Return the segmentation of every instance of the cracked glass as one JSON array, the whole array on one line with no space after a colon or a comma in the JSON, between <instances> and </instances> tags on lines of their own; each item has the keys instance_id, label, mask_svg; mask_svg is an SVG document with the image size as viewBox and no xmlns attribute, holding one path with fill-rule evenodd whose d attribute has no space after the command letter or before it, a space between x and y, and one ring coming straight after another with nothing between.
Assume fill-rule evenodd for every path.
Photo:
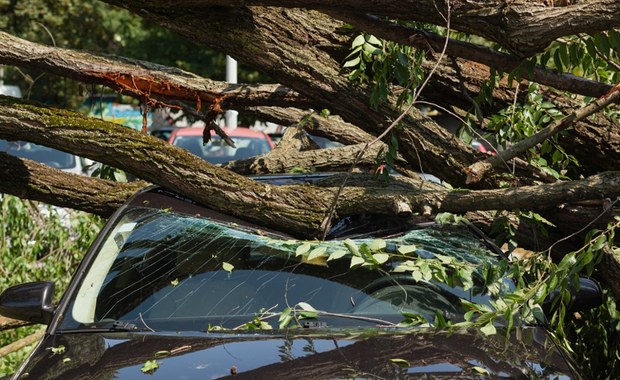
<instances>
[{"instance_id":1,"label":"cracked glass","mask_svg":"<svg viewBox=\"0 0 620 380\"><path fill-rule=\"evenodd\" d=\"M449 320L463 320L462 299L478 303L488 303L489 297L475 286L467 291L431 281L413 279L411 273L393 273L388 269L400 264L391 260L377 269L351 268L350 256L327 261L329 255L345 250L343 238L320 242L306 242L231 221L204 215L191 208L183 213L175 206L183 200L163 200L164 207L155 207L146 201L135 201L114 219L107 235L96 248L96 252L71 299L60 328L65 331L100 328L114 330L191 331L206 331L216 329L299 327L351 327L375 325L396 326L406 313L414 313L432 321L437 311ZM395 247L416 245L419 258L446 255L471 263L477 263L494 255L472 234L435 226L431 228L414 228L388 234L381 232L387 251ZM348 240L358 246L378 238L376 232L358 234ZM299 255L300 246L310 243L320 255Z\"/></svg>"}]
</instances>

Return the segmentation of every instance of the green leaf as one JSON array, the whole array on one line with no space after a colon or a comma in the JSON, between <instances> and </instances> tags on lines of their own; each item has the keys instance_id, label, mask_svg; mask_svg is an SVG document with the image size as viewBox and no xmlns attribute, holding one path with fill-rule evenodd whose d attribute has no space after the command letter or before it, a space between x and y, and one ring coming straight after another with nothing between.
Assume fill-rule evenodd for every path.
<instances>
[{"instance_id":1,"label":"green leaf","mask_svg":"<svg viewBox=\"0 0 620 380\"><path fill-rule=\"evenodd\" d=\"M327 261L334 260L341 258L347 255L350 252L340 249L342 250L337 250L331 253L328 258Z\"/></svg>"},{"instance_id":2,"label":"green leaf","mask_svg":"<svg viewBox=\"0 0 620 380\"><path fill-rule=\"evenodd\" d=\"M142 373L152 373L156 371L159 367L159 362L158 364L157 360L149 360L145 362L141 369Z\"/></svg>"},{"instance_id":3,"label":"green leaf","mask_svg":"<svg viewBox=\"0 0 620 380\"><path fill-rule=\"evenodd\" d=\"M486 369L482 367L477 366L473 366L475 367L472 367L472 370L480 374L485 375L490 375L490 372Z\"/></svg>"},{"instance_id":4,"label":"green leaf","mask_svg":"<svg viewBox=\"0 0 620 380\"><path fill-rule=\"evenodd\" d=\"M389 360L391 361L391 362L400 366L400 367L407 368L411 367L411 364L406 360L404 359L394 358Z\"/></svg>"},{"instance_id":5,"label":"green leaf","mask_svg":"<svg viewBox=\"0 0 620 380\"><path fill-rule=\"evenodd\" d=\"M381 53L382 51L376 47L370 44L366 43L363 46L363 48L364 52L370 55L377 55Z\"/></svg>"},{"instance_id":6,"label":"green leaf","mask_svg":"<svg viewBox=\"0 0 620 380\"><path fill-rule=\"evenodd\" d=\"M227 262L223 262L222 265L222 269L230 273L231 272L233 271L234 267L233 265Z\"/></svg>"},{"instance_id":7,"label":"green leaf","mask_svg":"<svg viewBox=\"0 0 620 380\"><path fill-rule=\"evenodd\" d=\"M607 36L601 33L597 33L594 37L594 41L597 48L600 53L608 57L610 52L610 45Z\"/></svg>"},{"instance_id":8,"label":"green leaf","mask_svg":"<svg viewBox=\"0 0 620 380\"><path fill-rule=\"evenodd\" d=\"M412 271L418 268L418 266L413 261L409 260L406 261L401 263L396 266L391 272L400 273L408 271Z\"/></svg>"},{"instance_id":9,"label":"green leaf","mask_svg":"<svg viewBox=\"0 0 620 380\"><path fill-rule=\"evenodd\" d=\"M489 322L489 323L482 327L480 330L482 333L488 336L489 335L493 335L497 332L495 327L492 322Z\"/></svg>"},{"instance_id":10,"label":"green leaf","mask_svg":"<svg viewBox=\"0 0 620 380\"><path fill-rule=\"evenodd\" d=\"M343 243L347 248L352 255L356 256L360 256L360 253L356 244L352 240L348 239L345 239Z\"/></svg>"},{"instance_id":11,"label":"green leaf","mask_svg":"<svg viewBox=\"0 0 620 380\"><path fill-rule=\"evenodd\" d=\"M271 330L272 328L272 326L268 323L264 321L260 321L259 326L260 329L267 330Z\"/></svg>"},{"instance_id":12,"label":"green leaf","mask_svg":"<svg viewBox=\"0 0 620 380\"><path fill-rule=\"evenodd\" d=\"M471 289L474 285L473 278L473 268L462 268L458 270L458 273L461 281L463 285L463 290L467 290Z\"/></svg>"},{"instance_id":13,"label":"green leaf","mask_svg":"<svg viewBox=\"0 0 620 380\"><path fill-rule=\"evenodd\" d=\"M589 55L592 56L596 56L596 48L594 42L592 38L589 38L585 40L586 49Z\"/></svg>"},{"instance_id":14,"label":"green leaf","mask_svg":"<svg viewBox=\"0 0 620 380\"><path fill-rule=\"evenodd\" d=\"M293 318L291 315L284 315L279 321L279 328L282 329L288 327Z\"/></svg>"},{"instance_id":15,"label":"green leaf","mask_svg":"<svg viewBox=\"0 0 620 380\"><path fill-rule=\"evenodd\" d=\"M289 325L293 318L290 313L292 308L288 307L284 309L280 315L278 322L279 322L279 328L282 329L286 328Z\"/></svg>"},{"instance_id":16,"label":"green leaf","mask_svg":"<svg viewBox=\"0 0 620 380\"><path fill-rule=\"evenodd\" d=\"M556 49L554 53L553 58L554 64L556 68L560 73L561 71L562 73L563 69L562 63L560 57L559 49Z\"/></svg>"},{"instance_id":17,"label":"green leaf","mask_svg":"<svg viewBox=\"0 0 620 380\"><path fill-rule=\"evenodd\" d=\"M447 322L444 316L439 310L435 310L435 314L434 323L435 326L441 328L447 326Z\"/></svg>"},{"instance_id":18,"label":"green leaf","mask_svg":"<svg viewBox=\"0 0 620 380\"><path fill-rule=\"evenodd\" d=\"M570 67L571 63L569 58L569 54L568 49L566 44L563 44L558 48L561 61L562 61L564 67L566 68Z\"/></svg>"},{"instance_id":19,"label":"green leaf","mask_svg":"<svg viewBox=\"0 0 620 380\"><path fill-rule=\"evenodd\" d=\"M380 47L382 46L382 43L379 39L372 35L367 35L366 40L367 43Z\"/></svg>"},{"instance_id":20,"label":"green leaf","mask_svg":"<svg viewBox=\"0 0 620 380\"><path fill-rule=\"evenodd\" d=\"M296 248L296 256L300 256L305 254L310 250L311 246L311 244L307 243L305 243Z\"/></svg>"},{"instance_id":21,"label":"green leaf","mask_svg":"<svg viewBox=\"0 0 620 380\"><path fill-rule=\"evenodd\" d=\"M303 310L306 311L316 312L316 309L309 304L305 302L300 302L296 304L298 305L297 306Z\"/></svg>"},{"instance_id":22,"label":"green leaf","mask_svg":"<svg viewBox=\"0 0 620 380\"><path fill-rule=\"evenodd\" d=\"M472 310L470 310L464 314L464 317L465 321L471 321L473 317L476 313L476 311Z\"/></svg>"},{"instance_id":23,"label":"green leaf","mask_svg":"<svg viewBox=\"0 0 620 380\"><path fill-rule=\"evenodd\" d=\"M52 347L48 348L52 353L52 355L59 355L64 353L65 351L65 347L64 345L60 345L56 347Z\"/></svg>"},{"instance_id":24,"label":"green leaf","mask_svg":"<svg viewBox=\"0 0 620 380\"><path fill-rule=\"evenodd\" d=\"M436 254L435 257L441 261L441 263L445 264L449 264L455 261L453 257L444 255Z\"/></svg>"},{"instance_id":25,"label":"green leaf","mask_svg":"<svg viewBox=\"0 0 620 380\"><path fill-rule=\"evenodd\" d=\"M327 248L324 246L322 247L318 247L312 250L309 254L307 258L307 260L312 260L322 256L325 256Z\"/></svg>"},{"instance_id":26,"label":"green leaf","mask_svg":"<svg viewBox=\"0 0 620 380\"><path fill-rule=\"evenodd\" d=\"M576 263L575 252L571 252L571 253L565 255L562 259L558 265L558 269L570 270Z\"/></svg>"},{"instance_id":27,"label":"green leaf","mask_svg":"<svg viewBox=\"0 0 620 380\"><path fill-rule=\"evenodd\" d=\"M373 259L372 258L372 253L367 243L362 243L359 247L359 251L362 257L363 257L367 260L375 260Z\"/></svg>"},{"instance_id":28,"label":"green leaf","mask_svg":"<svg viewBox=\"0 0 620 380\"><path fill-rule=\"evenodd\" d=\"M360 34L353 40L351 47L354 48L355 48L364 44L366 41L364 37L364 35Z\"/></svg>"},{"instance_id":29,"label":"green leaf","mask_svg":"<svg viewBox=\"0 0 620 380\"><path fill-rule=\"evenodd\" d=\"M360 64L360 57L358 56L354 58L345 62L343 66L344 67L354 67Z\"/></svg>"},{"instance_id":30,"label":"green leaf","mask_svg":"<svg viewBox=\"0 0 620 380\"><path fill-rule=\"evenodd\" d=\"M546 323L546 317L540 305L536 304L531 307L532 316L533 315L536 320L542 323Z\"/></svg>"},{"instance_id":31,"label":"green leaf","mask_svg":"<svg viewBox=\"0 0 620 380\"><path fill-rule=\"evenodd\" d=\"M359 256L353 256L351 259L350 268L364 264L366 262L365 259Z\"/></svg>"},{"instance_id":32,"label":"green leaf","mask_svg":"<svg viewBox=\"0 0 620 380\"><path fill-rule=\"evenodd\" d=\"M419 270L415 270L412 272L412 276L415 281L418 282L422 280L423 276L422 272Z\"/></svg>"},{"instance_id":33,"label":"green leaf","mask_svg":"<svg viewBox=\"0 0 620 380\"><path fill-rule=\"evenodd\" d=\"M379 251L385 249L386 245L386 242L382 239L376 239L368 243L368 248L372 251Z\"/></svg>"},{"instance_id":34,"label":"green leaf","mask_svg":"<svg viewBox=\"0 0 620 380\"><path fill-rule=\"evenodd\" d=\"M607 239L605 235L599 235L596 239L592 245L592 249L593 251L597 251L603 248L607 242Z\"/></svg>"},{"instance_id":35,"label":"green leaf","mask_svg":"<svg viewBox=\"0 0 620 380\"><path fill-rule=\"evenodd\" d=\"M414 245L407 245L403 246L399 246L397 250L400 254L407 255L407 254L415 252L417 249L418 248Z\"/></svg>"},{"instance_id":36,"label":"green leaf","mask_svg":"<svg viewBox=\"0 0 620 380\"><path fill-rule=\"evenodd\" d=\"M389 259L389 255L384 253L378 253L372 255L374 259L377 264L382 264L386 262Z\"/></svg>"}]
</instances>

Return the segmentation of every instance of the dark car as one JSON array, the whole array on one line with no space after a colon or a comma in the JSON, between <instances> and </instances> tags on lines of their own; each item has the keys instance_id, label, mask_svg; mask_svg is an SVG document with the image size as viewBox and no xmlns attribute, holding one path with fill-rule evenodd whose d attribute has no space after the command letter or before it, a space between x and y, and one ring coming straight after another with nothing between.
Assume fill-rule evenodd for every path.
<instances>
[{"instance_id":1,"label":"dark car","mask_svg":"<svg viewBox=\"0 0 620 380\"><path fill-rule=\"evenodd\" d=\"M476 273L470 272L471 283L449 286L408 268L434 260L466 268L486 263L493 266L505 258L488 240L466 224L444 225L376 215L359 215L338 221L325 241L302 241L202 207L191 200L155 186L134 196L111 217L89 251L57 308L52 305L53 284L47 282L31 283L9 288L0 296L0 315L49 325L44 337L15 376L20 379L129 379L145 377L165 379L205 379L227 377L254 379L337 378L466 378L486 376L512 378L580 378L570 359L541 326L520 326L509 333L486 335L478 330L445 330L430 326L438 318L455 322L464 320L463 301L487 305L495 296L481 285ZM273 184L314 180L312 176L263 178ZM497 291L510 290L511 281L502 281Z\"/></svg>"}]
</instances>

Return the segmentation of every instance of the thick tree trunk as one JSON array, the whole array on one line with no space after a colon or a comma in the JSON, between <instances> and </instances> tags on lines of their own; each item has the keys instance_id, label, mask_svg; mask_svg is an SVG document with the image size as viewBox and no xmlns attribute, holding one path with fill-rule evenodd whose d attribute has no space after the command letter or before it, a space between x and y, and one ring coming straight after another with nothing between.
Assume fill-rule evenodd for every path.
<instances>
[{"instance_id":1,"label":"thick tree trunk","mask_svg":"<svg viewBox=\"0 0 620 380\"><path fill-rule=\"evenodd\" d=\"M309 98L321 100L324 106L347 121L376 136L384 132L391 122L399 117L400 112L387 104L374 111L368 104L368 93L361 88L354 88L346 77L340 74L340 60L348 53L342 48L348 44L348 38L338 33L343 24L321 13L304 11L296 9L236 8L223 7L199 9L183 15L182 20L175 15L142 5L134 9L135 4L121 4L152 21L163 24L172 30L195 41L229 53L241 63L258 68L277 80ZM475 152L427 117L414 108L403 121L405 127L395 131L399 137L400 152L413 168L420 168L457 186L465 186L466 167L477 160Z\"/></svg>"},{"instance_id":2,"label":"thick tree trunk","mask_svg":"<svg viewBox=\"0 0 620 380\"><path fill-rule=\"evenodd\" d=\"M244 6L263 5L294 8L298 7L329 11L356 12L362 14L372 14L396 19L425 22L445 27L446 18L450 18L452 28L470 34L482 36L521 56L528 56L541 50L557 38L570 34L591 33L607 30L620 26L620 3L614 0L581 1L573 5L553 8L554 2L518 0L509 2L493 0L471 1L459 0L449 2L439 2L431 0L392 0L376 1L346 0L337 2L273 0L234 1L222 0L211 0L201 1L199 7L195 0L184 0L171 3L165 0L135 0L131 1L105 0L109 3L127 8L146 17L151 16L159 17L168 14L170 19L176 18L175 9L183 8L193 13L214 10L210 6L240 7Z\"/></svg>"},{"instance_id":3,"label":"thick tree trunk","mask_svg":"<svg viewBox=\"0 0 620 380\"><path fill-rule=\"evenodd\" d=\"M176 99L190 103L198 109L210 107L242 109L262 104L307 106L313 102L279 85L230 85L226 83L211 81L180 70L137 61L123 60L54 48L31 43L0 32L0 63L17 64L27 67L33 67L86 82L103 84L131 95L152 106L165 105ZM451 160L452 156L448 151L459 154L457 160L471 160L472 163L480 159L465 152L466 148L462 146L455 151L454 146L444 149L440 146L453 140L444 130L423 119L422 124L430 128L413 131L408 129L400 132L403 136L402 148L406 156L414 160L413 168L419 171L433 173L454 184L462 186L460 174L456 176L450 170L465 170L463 166ZM472 108L472 99L478 94L481 84L488 78L488 69L461 61L461 75L456 74L454 64L446 63L440 65L427 91L422 92L425 98L437 104L452 105L463 109ZM583 160L583 173L590 175L602 170L615 170L615 157L620 157L620 136L611 120L597 116L598 122L584 122L570 135L575 135L578 146L574 154ZM513 96L509 89L499 87L493 92L499 104L509 104ZM352 140L342 132L353 131L352 126L345 129L328 133L327 137L345 142ZM556 98L565 108L571 105L568 99ZM518 173L525 177L531 175L531 170ZM446 169L441 164L447 162L452 164ZM358 130L357 137L362 136L365 132ZM275 110L262 112L262 117ZM300 112L290 114L298 118ZM436 133L440 140L431 137ZM374 134L381 131L371 129ZM591 171L586 164L591 164ZM420 141L422 135L427 136Z\"/></svg>"},{"instance_id":4,"label":"thick tree trunk","mask_svg":"<svg viewBox=\"0 0 620 380\"><path fill-rule=\"evenodd\" d=\"M272 186L258 182L215 166L179 148L122 126L82 116L69 111L16 103L12 98L0 98L0 138L16 138L71 151L81 156L123 169L146 180L176 191L210 207L262 225L307 238L319 236L327 219L337 190L342 183L343 178L330 178L314 186ZM512 209L517 208L542 209L558 204L593 199L615 198L620 195L620 172L608 172L583 180L520 188L476 191L448 191L436 185L402 177L393 179L390 186L386 187L382 180L369 175L358 179L350 178L341 193L334 211L340 217L364 212L385 214L402 213L404 204L406 214L418 213L428 215L438 212L451 212L460 213L470 210ZM18 171L5 170L6 177L16 172L19 178L30 178L34 174ZM100 189L99 180L85 178L82 183L92 182L96 189ZM23 167L37 164L31 163L16 166ZM8 159L8 155L0 155L0 159ZM7 184L16 179L6 179ZM0 187L1 191L13 192ZM54 181L64 181L59 177Z\"/></svg>"}]
</instances>

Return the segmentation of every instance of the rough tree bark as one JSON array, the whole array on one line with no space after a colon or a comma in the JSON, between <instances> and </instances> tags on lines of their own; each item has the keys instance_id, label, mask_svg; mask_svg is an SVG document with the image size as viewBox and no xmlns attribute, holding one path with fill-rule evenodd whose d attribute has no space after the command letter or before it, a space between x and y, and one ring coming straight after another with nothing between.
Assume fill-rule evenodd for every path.
<instances>
[{"instance_id":1,"label":"rough tree bark","mask_svg":"<svg viewBox=\"0 0 620 380\"><path fill-rule=\"evenodd\" d=\"M151 136L142 134L122 126L82 116L69 111L20 103L8 98L0 98L0 138L17 138L57 148L64 148L90 159L124 169L137 176L191 197L212 208L305 238L320 236L334 196L343 178L329 178L313 186L269 186L215 166L183 150ZM365 176L358 180L349 179L347 187L341 192L335 212L339 216L355 215L361 210L373 213L394 213L396 204L407 203L410 214L416 212L430 216L437 212L463 212L476 209L485 210L523 208L545 208L555 204L593 199L620 197L620 172L607 172L582 181L560 182L554 184L507 189L468 191L459 190L451 191L434 184L412 179L394 179L388 187L373 176ZM85 178L80 180L85 186L90 183L100 189L99 179ZM3 169L3 177L9 178L15 171ZM0 188L3 192L14 193L12 188ZM0 155L0 159L7 159L8 155ZM81 189L74 189L78 192L90 193ZM18 179L24 175L17 170ZM27 163L36 168L37 164Z\"/></svg>"},{"instance_id":2,"label":"rough tree bark","mask_svg":"<svg viewBox=\"0 0 620 380\"><path fill-rule=\"evenodd\" d=\"M177 13L180 8L190 12L200 12L211 6L225 6L229 7L256 6L297 7L330 11L356 12L362 14L371 14L399 19L420 21L444 26L446 18L450 15L452 27L460 31L484 37L519 55L526 56L541 50L557 38L570 34L601 31L620 26L620 20L616 17L620 12L620 4L614 0L583 1L573 5L558 7L553 7L554 2L519 0L508 2L493 0L471 1L461 0L451 1L449 11L445 2L438 2L431 0L387 0L376 2L368 2L357 0L333 1L273 0L236 1L218 0L201 1L185 0L172 3L165 0L150 0L130 1L106 0L106 2L130 9L145 16L158 16Z\"/></svg>"},{"instance_id":3,"label":"rough tree bark","mask_svg":"<svg viewBox=\"0 0 620 380\"><path fill-rule=\"evenodd\" d=\"M293 103L305 99L310 99L306 105L325 105L345 120L373 135L379 135L389 123L400 115L390 104L375 110L368 108L366 89L352 86L340 73L340 64L347 53L348 36L338 32L343 23L322 13L297 9L267 8L259 5L299 6L296 2L260 1L243 3L211 1L182 1L171 7L169 2L160 0L140 1L122 1L111 0L107 3L119 5L158 23L197 42L225 51L244 63L264 71L297 93L286 92ZM605 30L617 24L618 20L612 16L617 5L609 0L599 0L583 5L551 9L542 4L517 1L509 4L487 1L473 3L457 1L451 4L451 24L453 28L493 39L512 52L519 58L539 50L555 39L557 34L576 33L586 30L582 21L569 23L576 13L589 11L587 31ZM437 125L414 109L404 121L406 128L397 131L401 153L413 169L422 168L457 186L464 186L467 173L466 167L479 159L474 152ZM99 83L134 92L135 96L144 97L161 95L161 99L172 98L169 87L171 77L149 77L144 81L131 79L134 74L129 69L117 75L102 75L97 71L92 77L100 76ZM430 1L416 2L411 12L403 10L403 4L385 0L378 8L373 2L375 15L398 17L444 25L447 10ZM181 100L194 103L198 109L207 101L211 107L232 106L232 99L239 99L239 91L219 98L215 92L197 95L199 88L185 94ZM336 15L355 3L357 12L367 12L366 5L351 1L337 4L318 2L302 4ZM532 29L523 28L529 21L538 23L542 19L550 22L545 33L532 33ZM498 186L502 177L487 182L483 186ZM80 75L89 70L76 70L62 75ZM258 105L237 100L240 106ZM40 64L50 64L46 59L33 60ZM246 90L250 92L260 89L249 86ZM66 149L78 149L69 142ZM127 166L132 170L137 170L136 164ZM24 53L36 58L31 50ZM146 90L149 85L157 90Z\"/></svg>"}]
</instances>

